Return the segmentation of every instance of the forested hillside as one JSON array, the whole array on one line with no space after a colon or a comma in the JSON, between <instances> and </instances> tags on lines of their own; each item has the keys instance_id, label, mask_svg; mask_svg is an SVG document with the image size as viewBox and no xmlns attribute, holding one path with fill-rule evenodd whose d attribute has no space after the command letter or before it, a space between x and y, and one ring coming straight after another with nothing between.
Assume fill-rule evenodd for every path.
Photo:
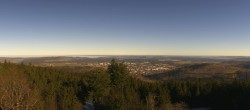
<instances>
[{"instance_id":1,"label":"forested hillside","mask_svg":"<svg viewBox=\"0 0 250 110\"><path fill-rule=\"evenodd\" d=\"M62 69L62 70L49 67L37 67L30 65L7 63L9 62L0 63L0 76L1 80L0 85L0 106L2 110L22 110L26 109L45 110L80 110L84 109L85 103L93 103L95 109L100 110L181 110L198 107L207 107L219 110L223 109L232 110L238 109L243 110L249 110L250 98L250 81L246 80L233 79L231 80L215 80L211 79L207 80L168 80L164 82L160 81L147 81L133 76L129 74L128 70L124 64L112 60L107 70L99 69L89 69L86 71L73 71Z\"/></svg>"},{"instance_id":2,"label":"forested hillside","mask_svg":"<svg viewBox=\"0 0 250 110\"><path fill-rule=\"evenodd\" d=\"M247 74L250 74L250 70L247 68L243 67L243 64L234 64L216 63L203 63L199 64L194 64L181 67L177 68L173 70L162 73L145 76L151 79L160 80L179 79L239 79L246 78L246 73L248 78L249 75Z\"/></svg>"}]
</instances>

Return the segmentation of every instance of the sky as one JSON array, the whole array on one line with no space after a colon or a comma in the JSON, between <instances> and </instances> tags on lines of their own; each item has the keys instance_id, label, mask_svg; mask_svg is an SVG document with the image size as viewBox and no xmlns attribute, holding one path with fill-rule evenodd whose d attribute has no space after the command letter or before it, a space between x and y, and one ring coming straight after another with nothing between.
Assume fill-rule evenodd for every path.
<instances>
[{"instance_id":1,"label":"sky","mask_svg":"<svg viewBox=\"0 0 250 110\"><path fill-rule=\"evenodd\" d=\"M250 0L0 0L0 56L51 55L171 55L226 56L250 56Z\"/></svg>"}]
</instances>

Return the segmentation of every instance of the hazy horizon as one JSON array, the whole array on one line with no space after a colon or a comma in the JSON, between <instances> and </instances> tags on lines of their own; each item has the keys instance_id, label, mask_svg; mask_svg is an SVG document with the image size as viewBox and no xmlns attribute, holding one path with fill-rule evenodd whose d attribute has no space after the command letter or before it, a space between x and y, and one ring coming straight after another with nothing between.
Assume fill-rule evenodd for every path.
<instances>
[{"instance_id":1,"label":"hazy horizon","mask_svg":"<svg viewBox=\"0 0 250 110\"><path fill-rule=\"evenodd\" d=\"M100 57L104 57L119 56L136 56L134 57L139 56L156 56L171 57L205 57L203 58L212 57L225 57L240 58L242 57L249 58L250 56L237 56L223 55L225 56L221 55L0 55L0 58L28 58L37 57L35 58L44 57L90 57L95 56Z\"/></svg>"},{"instance_id":2,"label":"hazy horizon","mask_svg":"<svg viewBox=\"0 0 250 110\"><path fill-rule=\"evenodd\" d=\"M134 1L130 0L118 1L113 0L103 1L100 0L92 1L72 0L68 1L26 0L21 1L17 0L4 0L0 2L0 51L0 56L57 56L80 55L166 55L189 56L250 56L250 21L249 23L250 15L250 1L244 0L170 0L166 1L154 0L138 0Z\"/></svg>"}]
</instances>

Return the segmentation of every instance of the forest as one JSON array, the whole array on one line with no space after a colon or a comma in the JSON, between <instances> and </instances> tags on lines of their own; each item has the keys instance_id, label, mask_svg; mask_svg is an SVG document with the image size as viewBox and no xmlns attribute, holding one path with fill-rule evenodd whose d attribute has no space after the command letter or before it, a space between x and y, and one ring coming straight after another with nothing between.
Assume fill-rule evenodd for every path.
<instances>
[{"instance_id":1,"label":"forest","mask_svg":"<svg viewBox=\"0 0 250 110\"><path fill-rule=\"evenodd\" d=\"M30 64L15 64L6 61L0 64L0 110L79 110L86 109L86 103L93 104L94 109L99 110L186 110L192 108L206 107L215 110L250 110L250 96L250 81L246 79L206 79L190 79L170 80L160 81L146 80L129 74L129 71L123 62L118 62L113 59L107 69L93 68L89 68L84 71L78 71L62 69L50 67L41 67Z\"/></svg>"}]
</instances>

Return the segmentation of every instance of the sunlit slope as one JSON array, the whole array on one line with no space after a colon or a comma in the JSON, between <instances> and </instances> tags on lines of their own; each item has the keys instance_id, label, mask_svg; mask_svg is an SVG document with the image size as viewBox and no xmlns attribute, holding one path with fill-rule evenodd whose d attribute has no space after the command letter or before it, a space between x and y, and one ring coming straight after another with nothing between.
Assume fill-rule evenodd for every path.
<instances>
[{"instance_id":1,"label":"sunlit slope","mask_svg":"<svg viewBox=\"0 0 250 110\"><path fill-rule=\"evenodd\" d=\"M234 78L238 78L238 76L239 74L248 72L250 70L248 70L237 65L223 64L218 63L214 64L205 63L203 64L197 64L181 67L171 71L164 73L157 74L149 76L147 77L154 79L160 80L175 79L195 78L221 78L226 79L230 78L230 79Z\"/></svg>"}]
</instances>

